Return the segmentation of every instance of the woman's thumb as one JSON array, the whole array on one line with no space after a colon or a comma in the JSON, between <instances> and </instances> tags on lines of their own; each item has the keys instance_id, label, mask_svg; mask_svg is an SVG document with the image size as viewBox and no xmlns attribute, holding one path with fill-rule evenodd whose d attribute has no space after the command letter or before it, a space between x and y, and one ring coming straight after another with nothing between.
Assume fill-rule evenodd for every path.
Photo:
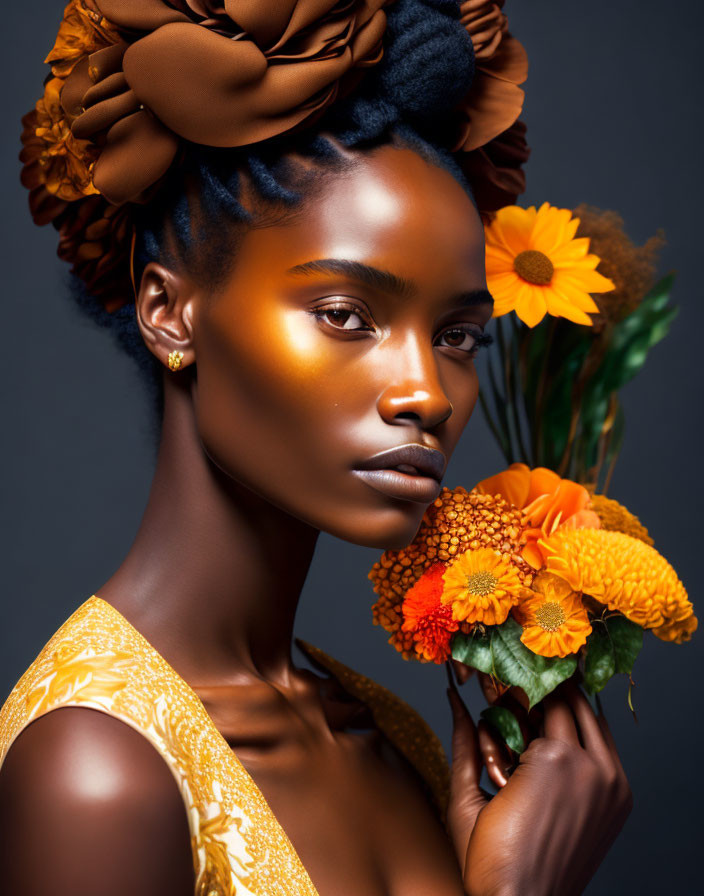
<instances>
[{"instance_id":1,"label":"woman's thumb","mask_svg":"<svg viewBox=\"0 0 704 896\"><path fill-rule=\"evenodd\" d=\"M455 685L451 683L447 690L453 716L452 761L447 819L447 826L462 868L463 868L470 836L479 813L488 800L480 787L482 760L476 727Z\"/></svg>"}]
</instances>

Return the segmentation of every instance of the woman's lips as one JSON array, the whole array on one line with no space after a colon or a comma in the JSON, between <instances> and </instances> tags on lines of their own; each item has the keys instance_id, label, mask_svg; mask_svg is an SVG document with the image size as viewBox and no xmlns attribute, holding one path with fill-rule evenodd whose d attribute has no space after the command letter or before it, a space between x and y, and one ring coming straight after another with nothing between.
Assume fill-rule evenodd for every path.
<instances>
[{"instance_id":1,"label":"woman's lips","mask_svg":"<svg viewBox=\"0 0 704 896\"><path fill-rule=\"evenodd\" d=\"M373 488L393 498L427 504L431 503L440 495L441 485L439 481L427 476L411 474L392 469L382 469L380 470L353 470L353 473Z\"/></svg>"},{"instance_id":2,"label":"woman's lips","mask_svg":"<svg viewBox=\"0 0 704 896\"><path fill-rule=\"evenodd\" d=\"M409 444L381 452L361 463L353 470L354 474L376 490L393 498L428 504L438 497L441 487L440 481L445 468L445 456L439 451L417 444Z\"/></svg>"}]
</instances>

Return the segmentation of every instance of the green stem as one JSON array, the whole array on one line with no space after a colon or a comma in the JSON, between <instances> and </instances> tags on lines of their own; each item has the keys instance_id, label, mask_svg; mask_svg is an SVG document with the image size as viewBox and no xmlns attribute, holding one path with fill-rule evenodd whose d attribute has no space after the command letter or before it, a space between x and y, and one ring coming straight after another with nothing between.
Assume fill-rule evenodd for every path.
<instances>
[{"instance_id":1,"label":"green stem","mask_svg":"<svg viewBox=\"0 0 704 896\"><path fill-rule=\"evenodd\" d=\"M496 413L503 429L507 448L504 452L508 458L508 462L512 463L513 447L511 437L511 433L507 409L508 400L506 396L500 392L497 383L491 358L487 365L489 380L496 409ZM499 339L499 348L501 351L501 339Z\"/></svg>"},{"instance_id":2,"label":"green stem","mask_svg":"<svg viewBox=\"0 0 704 896\"><path fill-rule=\"evenodd\" d=\"M536 466L546 461L541 452L543 433L543 416L547 390L550 353L557 324L557 317L552 317L550 322L538 385L536 391L536 403L535 418L532 422L533 428L533 461Z\"/></svg>"},{"instance_id":3,"label":"green stem","mask_svg":"<svg viewBox=\"0 0 704 896\"><path fill-rule=\"evenodd\" d=\"M513 397L512 408L514 424L516 431L518 444L522 461L529 464L530 458L524 441L519 402L519 398L523 405L524 399L523 385L519 353L520 332L516 322L516 317L512 313L511 318L512 331L511 352L515 357L512 367L515 380L513 387Z\"/></svg>"}]
</instances>

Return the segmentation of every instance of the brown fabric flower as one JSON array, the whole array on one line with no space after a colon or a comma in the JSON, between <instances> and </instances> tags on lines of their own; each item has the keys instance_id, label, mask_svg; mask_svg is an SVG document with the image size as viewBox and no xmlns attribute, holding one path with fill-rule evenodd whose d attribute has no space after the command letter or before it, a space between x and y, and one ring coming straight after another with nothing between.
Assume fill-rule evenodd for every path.
<instances>
[{"instance_id":1,"label":"brown fabric flower","mask_svg":"<svg viewBox=\"0 0 704 896\"><path fill-rule=\"evenodd\" d=\"M129 263L133 226L129 205L116 206L109 203L101 196L91 196L83 201L70 204L61 220L58 256L72 265L72 273L80 277L87 287L89 294L95 297L109 313L132 300L134 292L130 276Z\"/></svg>"},{"instance_id":2,"label":"brown fabric flower","mask_svg":"<svg viewBox=\"0 0 704 896\"><path fill-rule=\"evenodd\" d=\"M129 248L133 231L128 204L149 201L184 140L213 147L237 147L256 143L312 123L338 98L353 90L367 68L381 61L387 8L393 0L68 0L54 46L45 61L53 67L42 98L23 120L22 181L30 192L30 208L36 224L53 223L60 232L59 253L110 311L129 301ZM477 70L471 90L456 110L455 124L446 140L472 183L479 206L484 212L513 202L525 186L520 167L527 157L524 126L518 121L527 66L524 48L508 33L502 0L466 0L460 6L461 21L472 38Z\"/></svg>"},{"instance_id":3,"label":"brown fabric flower","mask_svg":"<svg viewBox=\"0 0 704 896\"><path fill-rule=\"evenodd\" d=\"M461 20L471 37L474 46L476 70L472 88L459 108L460 128L453 151L472 152L505 132L516 122L523 106L524 92L519 86L525 81L528 71L528 61L524 46L507 32L507 17L501 12L505 0L465 0L460 6Z\"/></svg>"},{"instance_id":4,"label":"brown fabric flower","mask_svg":"<svg viewBox=\"0 0 704 896\"><path fill-rule=\"evenodd\" d=\"M517 198L525 189L525 174L523 166L529 158L530 152L526 139L526 124L521 121L515 121L508 129L485 145L471 152L458 154L459 162L471 186L478 207L484 218L490 217L492 213L505 206L515 204Z\"/></svg>"},{"instance_id":5,"label":"brown fabric flower","mask_svg":"<svg viewBox=\"0 0 704 896\"><path fill-rule=\"evenodd\" d=\"M172 0L100 0L100 11L122 35L122 39L79 60L68 75L61 99L75 137L96 142L102 147L92 175L95 186L110 202L141 201L146 190L167 171L176 153L180 138L209 146L234 147L258 142L288 131L311 120L357 83L363 69L380 60L388 0L286 0L273 4L247 0Z\"/></svg>"}]
</instances>

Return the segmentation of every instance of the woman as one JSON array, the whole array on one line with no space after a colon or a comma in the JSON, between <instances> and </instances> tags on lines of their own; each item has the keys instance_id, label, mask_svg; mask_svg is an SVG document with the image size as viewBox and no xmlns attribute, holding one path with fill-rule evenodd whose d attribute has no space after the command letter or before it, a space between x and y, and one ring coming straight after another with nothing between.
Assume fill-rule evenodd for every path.
<instances>
[{"instance_id":1,"label":"woman","mask_svg":"<svg viewBox=\"0 0 704 896\"><path fill-rule=\"evenodd\" d=\"M130 267L106 264L84 279L164 397L159 456L148 506L133 545L118 570L57 632L8 698L0 719L0 827L6 832L0 864L0 890L25 893L402 894L577 893L585 887L629 812L630 792L607 727L575 688L546 700L542 728L507 781L486 731L479 737L455 689L450 691L454 722L452 770L446 776L432 732L393 695L302 644L328 677L296 666L290 653L295 609L319 531L378 548L400 548L413 538L478 396L474 359L493 309L484 278L482 222L456 159L428 136L451 131L449 115L467 89L484 44L459 21L457 3L391 3L382 22L382 3L359 4L344 33L358 36L346 57L371 70L340 99L329 93L313 128L290 131L293 114L281 101L296 79L252 93L236 132L246 149L237 151L218 111L218 89L199 106L174 89L173 58L187 69L191 49L217 73L228 14L217 5L104 2L79 6L98 16L106 45L61 77L61 104L81 140L95 135L121 107L87 181L117 207L127 201L135 226ZM70 206L57 212L65 255L96 237ZM188 122L211 123L214 150L186 143L170 156L173 132L190 141ZM274 6L246 30L271 49ZM482 760L501 789L488 803L479 783ZM304 24L291 48L312 39L311 4L300 4ZM120 277L131 267L136 297L119 305ZM253 51L239 33L222 53ZM93 193L71 200L51 194L93 212ZM164 15L157 25L120 16ZM378 57L374 27L384 34L384 58ZM111 35L131 35L128 52ZM338 17L357 4L335 4ZM426 54L436 39L444 54Z\"/></svg>"}]
</instances>

